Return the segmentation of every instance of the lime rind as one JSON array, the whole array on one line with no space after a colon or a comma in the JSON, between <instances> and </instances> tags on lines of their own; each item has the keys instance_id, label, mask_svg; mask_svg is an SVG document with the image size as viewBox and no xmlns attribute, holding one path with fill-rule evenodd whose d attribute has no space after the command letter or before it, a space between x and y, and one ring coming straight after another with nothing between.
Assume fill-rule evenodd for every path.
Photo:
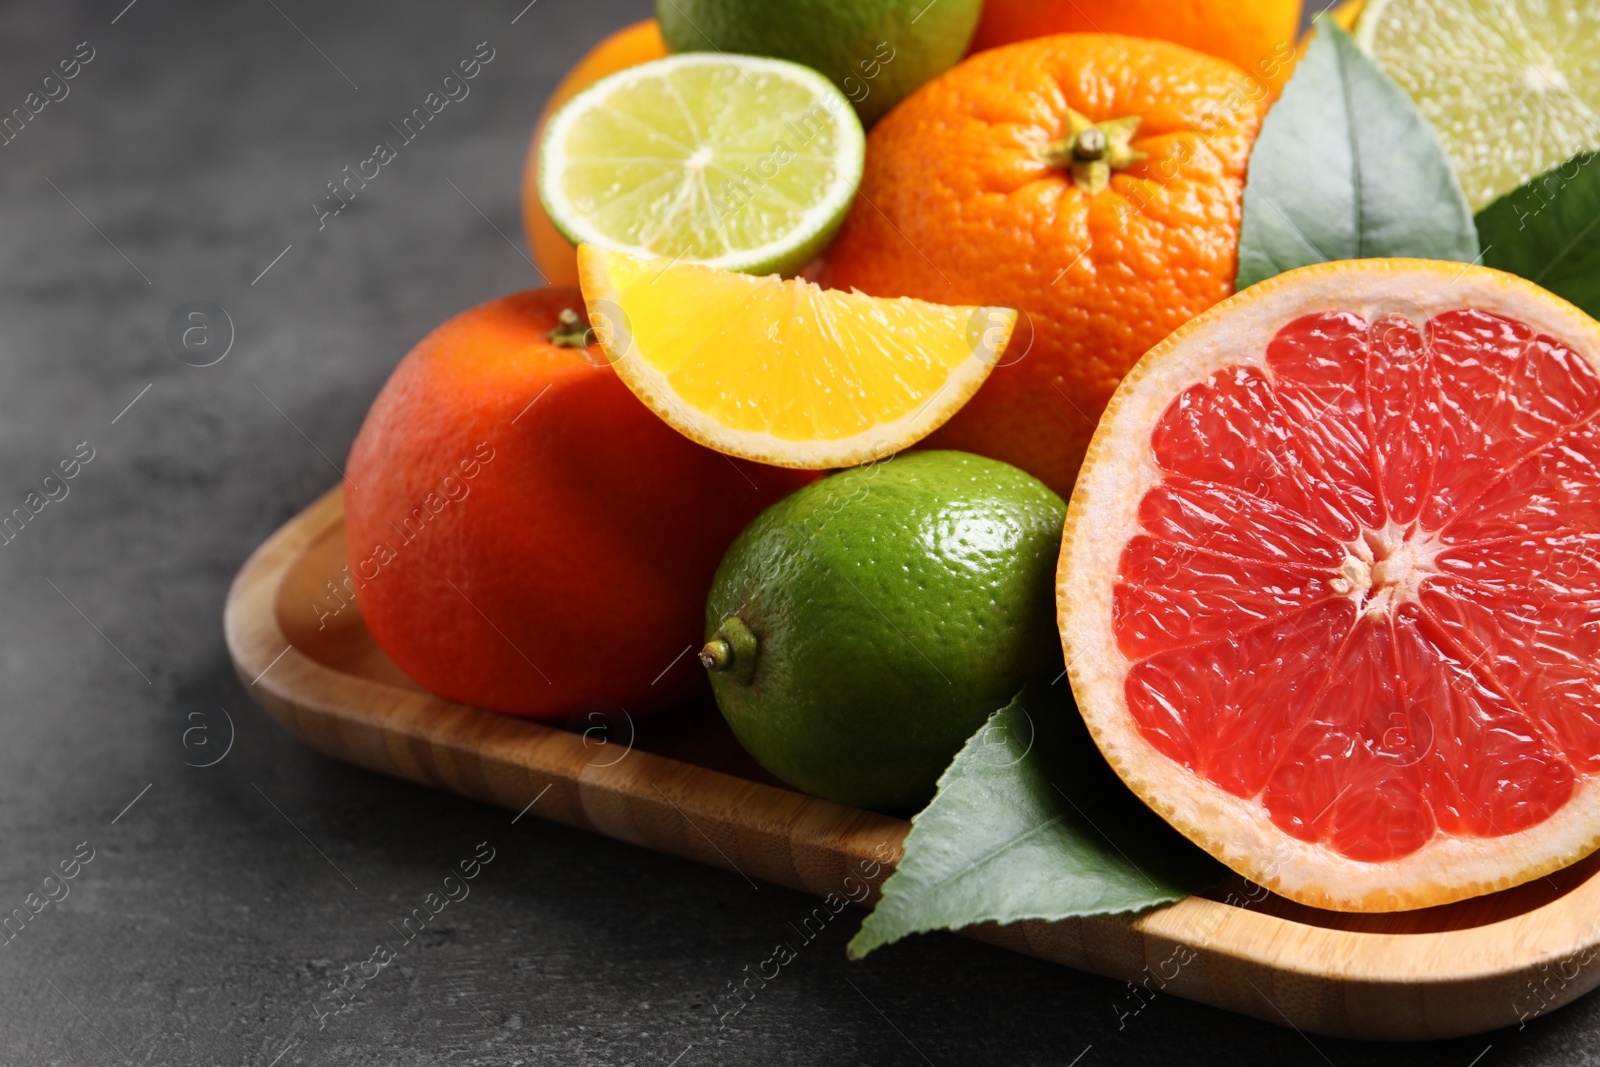
<instances>
[{"instance_id":1,"label":"lime rind","mask_svg":"<svg viewBox=\"0 0 1600 1067\"><path fill-rule=\"evenodd\" d=\"M861 179L866 138L848 99L819 73L788 61L738 55L691 53L661 59L611 75L578 94L553 116L540 143L538 189L552 223L574 244L588 243L640 256L661 256L740 272L794 274L820 253L842 225Z\"/></svg>"},{"instance_id":2,"label":"lime rind","mask_svg":"<svg viewBox=\"0 0 1600 1067\"><path fill-rule=\"evenodd\" d=\"M1490 4L1474 0L1370 0L1357 21L1355 39L1411 96L1439 133L1474 211L1573 156L1600 147L1600 7L1585 0L1511 0Z\"/></svg>"}]
</instances>

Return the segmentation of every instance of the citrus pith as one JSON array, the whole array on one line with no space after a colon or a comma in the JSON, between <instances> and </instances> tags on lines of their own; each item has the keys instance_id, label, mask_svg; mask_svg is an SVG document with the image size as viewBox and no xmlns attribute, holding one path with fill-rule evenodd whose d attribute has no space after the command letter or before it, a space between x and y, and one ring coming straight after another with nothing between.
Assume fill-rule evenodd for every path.
<instances>
[{"instance_id":1,"label":"citrus pith","mask_svg":"<svg viewBox=\"0 0 1600 1067\"><path fill-rule=\"evenodd\" d=\"M1059 618L1075 696L1100 748L1127 783L1168 821L1240 873L1302 903L1343 910L1382 911L1429 906L1514 885L1571 863L1600 844L1600 430L1600 325L1541 288L1489 269L1413 260L1366 260L1305 267L1254 286L1181 328L1138 363L1109 405L1070 503L1058 575Z\"/></svg>"}]
</instances>

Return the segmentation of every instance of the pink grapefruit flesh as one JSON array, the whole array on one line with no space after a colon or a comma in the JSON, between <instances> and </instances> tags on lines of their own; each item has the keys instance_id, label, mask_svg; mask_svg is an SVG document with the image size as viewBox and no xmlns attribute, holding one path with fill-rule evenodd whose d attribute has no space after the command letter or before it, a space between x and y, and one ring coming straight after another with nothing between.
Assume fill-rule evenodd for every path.
<instances>
[{"instance_id":1,"label":"pink grapefruit flesh","mask_svg":"<svg viewBox=\"0 0 1600 1067\"><path fill-rule=\"evenodd\" d=\"M1121 386L1097 434L1071 502L1061 564L1059 597L1064 644L1083 716L1114 767L1158 812L1239 872L1307 904L1351 910L1415 908L1506 887L1566 865L1595 848L1600 831L1600 325L1542 289L1494 271L1418 261L1380 260L1322 265L1276 277L1223 303L1152 350Z\"/></svg>"}]
</instances>

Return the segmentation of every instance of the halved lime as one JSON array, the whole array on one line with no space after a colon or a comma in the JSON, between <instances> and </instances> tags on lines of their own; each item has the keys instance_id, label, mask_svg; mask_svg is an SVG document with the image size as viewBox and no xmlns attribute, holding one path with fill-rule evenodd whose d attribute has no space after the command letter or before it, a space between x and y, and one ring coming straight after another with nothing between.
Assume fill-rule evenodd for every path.
<instances>
[{"instance_id":1,"label":"halved lime","mask_svg":"<svg viewBox=\"0 0 1600 1067\"><path fill-rule=\"evenodd\" d=\"M1369 0L1357 24L1356 39L1409 93L1437 129L1474 211L1579 153L1600 147L1600 6L1592 0Z\"/></svg>"},{"instance_id":2,"label":"halved lime","mask_svg":"<svg viewBox=\"0 0 1600 1067\"><path fill-rule=\"evenodd\" d=\"M549 122L540 147L539 192L549 217L568 239L638 255L654 255L744 272L793 274L824 249L846 215L863 171L865 137L849 100L817 71L786 61L738 55L689 53L646 63L601 80L568 102Z\"/></svg>"}]
</instances>

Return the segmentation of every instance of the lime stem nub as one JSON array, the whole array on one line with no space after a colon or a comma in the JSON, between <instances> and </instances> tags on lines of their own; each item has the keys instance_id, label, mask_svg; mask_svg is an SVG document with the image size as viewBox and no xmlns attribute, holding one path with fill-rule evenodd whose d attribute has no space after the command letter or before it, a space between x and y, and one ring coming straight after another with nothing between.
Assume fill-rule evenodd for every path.
<instances>
[{"instance_id":1,"label":"lime stem nub","mask_svg":"<svg viewBox=\"0 0 1600 1067\"><path fill-rule=\"evenodd\" d=\"M733 653L730 644L725 640L719 638L708 642L699 653L700 660L705 669L709 671L724 671L731 665Z\"/></svg>"},{"instance_id":2,"label":"lime stem nub","mask_svg":"<svg viewBox=\"0 0 1600 1067\"><path fill-rule=\"evenodd\" d=\"M700 661L708 672L724 674L741 686L753 683L759 648L758 640L741 618L733 614L725 619L699 653Z\"/></svg>"},{"instance_id":3,"label":"lime stem nub","mask_svg":"<svg viewBox=\"0 0 1600 1067\"><path fill-rule=\"evenodd\" d=\"M586 348L591 342L591 330L586 320L571 308L561 310L557 318L557 326L549 331L547 335L553 345L564 348Z\"/></svg>"}]
</instances>

